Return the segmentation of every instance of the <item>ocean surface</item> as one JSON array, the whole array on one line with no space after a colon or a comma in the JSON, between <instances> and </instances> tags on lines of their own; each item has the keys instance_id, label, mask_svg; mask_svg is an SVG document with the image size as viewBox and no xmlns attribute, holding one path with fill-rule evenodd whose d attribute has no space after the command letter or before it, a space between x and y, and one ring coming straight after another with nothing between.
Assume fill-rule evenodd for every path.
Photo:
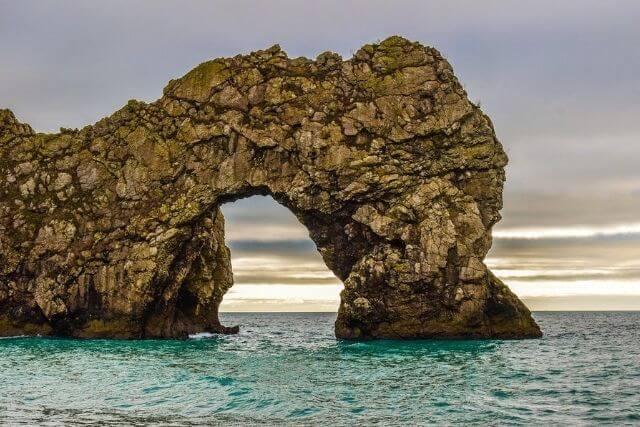
<instances>
[{"instance_id":1,"label":"ocean surface","mask_svg":"<svg viewBox=\"0 0 640 427\"><path fill-rule=\"evenodd\" d=\"M223 315L224 323L242 325L238 336L199 337L184 341L129 341L16 338L0 339L0 425L36 424L167 425L236 424L352 425L501 424L571 425L580 424L640 424L640 312L536 312L535 317L545 334L543 339L519 341L393 341L343 342L333 337L334 313L260 313Z\"/></svg>"}]
</instances>

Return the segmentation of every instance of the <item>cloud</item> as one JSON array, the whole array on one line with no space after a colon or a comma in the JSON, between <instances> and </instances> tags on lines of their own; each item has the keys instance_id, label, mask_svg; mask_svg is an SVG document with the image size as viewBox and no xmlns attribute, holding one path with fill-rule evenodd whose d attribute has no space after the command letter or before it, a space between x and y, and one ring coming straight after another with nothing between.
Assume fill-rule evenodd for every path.
<instances>
[{"instance_id":1,"label":"cloud","mask_svg":"<svg viewBox=\"0 0 640 427\"><path fill-rule=\"evenodd\" d=\"M533 311L636 311L640 310L640 295L571 295L569 296L547 296L525 297L523 299L524 303Z\"/></svg>"},{"instance_id":2,"label":"cloud","mask_svg":"<svg viewBox=\"0 0 640 427\"><path fill-rule=\"evenodd\" d=\"M286 255L274 255L270 250L259 253L233 255L232 262L234 274L234 282L238 284L263 285L269 284L296 285L334 285L342 282L329 270L317 252L308 251L293 257Z\"/></svg>"},{"instance_id":3,"label":"cloud","mask_svg":"<svg viewBox=\"0 0 640 427\"><path fill-rule=\"evenodd\" d=\"M640 223L630 223L628 224L619 224L600 226L581 226L559 227L529 228L495 230L493 233L494 238L499 239L540 239L585 238L604 237L626 235L635 235L640 234Z\"/></svg>"},{"instance_id":4,"label":"cloud","mask_svg":"<svg viewBox=\"0 0 640 427\"><path fill-rule=\"evenodd\" d=\"M263 239L259 240L251 239L242 239L236 240L236 234L227 233L227 236L233 236L231 240L227 238L229 247L236 253L254 254L262 254L283 255L289 257L298 254L305 256L309 253L318 253L315 245L308 236L301 239L289 239L285 240L277 239ZM259 235L259 229L255 228L254 231Z\"/></svg>"},{"instance_id":5,"label":"cloud","mask_svg":"<svg viewBox=\"0 0 640 427\"><path fill-rule=\"evenodd\" d=\"M243 284L233 286L225 296L219 309L223 312L280 311L325 311L336 312L339 304L339 294L342 289L342 285L291 285L275 284L267 286Z\"/></svg>"}]
</instances>

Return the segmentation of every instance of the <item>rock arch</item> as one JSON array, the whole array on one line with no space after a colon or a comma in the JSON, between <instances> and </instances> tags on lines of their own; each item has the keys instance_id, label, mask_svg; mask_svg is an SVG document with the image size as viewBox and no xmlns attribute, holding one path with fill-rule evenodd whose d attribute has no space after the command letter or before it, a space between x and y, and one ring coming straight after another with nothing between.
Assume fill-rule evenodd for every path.
<instances>
[{"instance_id":1,"label":"rock arch","mask_svg":"<svg viewBox=\"0 0 640 427\"><path fill-rule=\"evenodd\" d=\"M80 130L63 129L56 135L36 134L6 110L0 111L0 334L29 333L64 334L81 337L180 337L199 331L235 332L218 322L218 305L232 282L229 251L224 244L224 221L218 207L221 203L256 194L269 195L292 211L306 227L328 266L344 283L335 334L342 338L502 337L535 337L541 335L527 308L482 263L491 243L491 227L499 219L506 158L488 117L469 101L446 60L434 49L393 36L378 44L366 45L345 62L337 54L323 53L315 60L287 57L278 46L246 55L204 62L180 79L170 81L159 100L149 104L132 101L111 116Z\"/></svg>"}]
</instances>

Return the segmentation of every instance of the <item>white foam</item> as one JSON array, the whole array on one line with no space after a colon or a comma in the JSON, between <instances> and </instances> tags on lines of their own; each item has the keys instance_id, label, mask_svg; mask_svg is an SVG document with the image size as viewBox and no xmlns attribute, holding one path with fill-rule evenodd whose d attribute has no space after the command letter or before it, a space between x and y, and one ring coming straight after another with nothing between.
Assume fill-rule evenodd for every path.
<instances>
[{"instance_id":1,"label":"white foam","mask_svg":"<svg viewBox=\"0 0 640 427\"><path fill-rule=\"evenodd\" d=\"M22 338L29 337L26 335L19 335L15 336L8 336L0 337L0 339L9 339Z\"/></svg>"},{"instance_id":2,"label":"white foam","mask_svg":"<svg viewBox=\"0 0 640 427\"><path fill-rule=\"evenodd\" d=\"M199 333L191 334L188 336L190 340L191 339L205 339L214 337L217 334L206 332L201 332Z\"/></svg>"}]
</instances>

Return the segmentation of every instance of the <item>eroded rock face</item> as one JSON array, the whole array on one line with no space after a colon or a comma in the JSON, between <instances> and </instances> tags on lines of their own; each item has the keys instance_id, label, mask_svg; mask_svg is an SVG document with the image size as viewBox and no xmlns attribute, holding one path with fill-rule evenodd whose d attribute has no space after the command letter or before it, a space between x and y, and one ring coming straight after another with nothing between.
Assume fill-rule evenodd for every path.
<instances>
[{"instance_id":1,"label":"eroded rock face","mask_svg":"<svg viewBox=\"0 0 640 427\"><path fill-rule=\"evenodd\" d=\"M0 110L0 335L27 333L62 334L80 337L181 337L199 331L230 332L218 322L218 307L232 280L229 252L224 243L221 203L265 193L290 209L306 227L329 268L344 282L335 335L345 338L486 337L535 337L541 335L527 308L482 263L491 243L491 228L499 219L506 158L488 117L467 99L448 62L434 49L393 36L379 44L365 46L346 62L334 53L322 53L315 61L304 58L289 59L277 46L247 55L204 62L182 78L170 82L159 100L150 104L132 101L111 116L81 130L63 130L57 135L36 134L7 110Z\"/></svg>"}]
</instances>

